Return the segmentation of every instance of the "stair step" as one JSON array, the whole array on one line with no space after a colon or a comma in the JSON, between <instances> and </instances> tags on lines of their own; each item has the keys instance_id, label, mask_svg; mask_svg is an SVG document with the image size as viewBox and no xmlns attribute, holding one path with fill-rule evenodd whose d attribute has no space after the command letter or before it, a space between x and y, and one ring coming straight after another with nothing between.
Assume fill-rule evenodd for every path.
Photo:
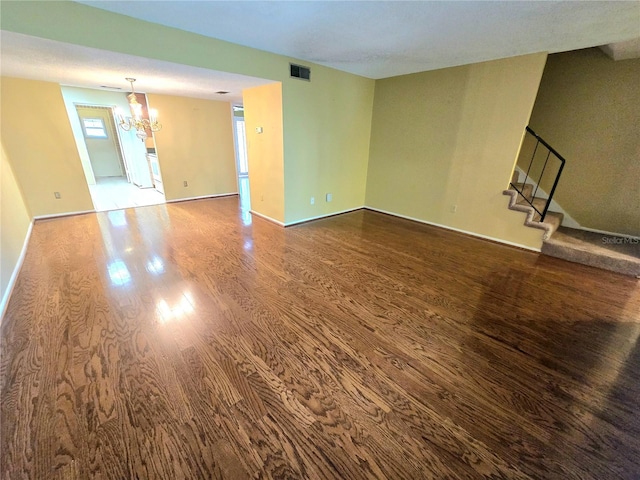
<instances>
[{"instance_id":1,"label":"stair step","mask_svg":"<svg viewBox=\"0 0 640 480\"><path fill-rule=\"evenodd\" d=\"M626 240L622 237L615 237L619 240L606 242L605 239L610 239L614 236L590 232L564 227L560 227L551 237L543 242L542 253L554 257L615 272L638 277L640 276L640 241L634 239Z\"/></svg>"},{"instance_id":2,"label":"stair step","mask_svg":"<svg viewBox=\"0 0 640 480\"><path fill-rule=\"evenodd\" d=\"M533 196L533 186L532 184L524 183L516 183L512 185L516 186L518 191L522 192L521 194L525 196L526 198L531 199Z\"/></svg>"},{"instance_id":3,"label":"stair step","mask_svg":"<svg viewBox=\"0 0 640 480\"><path fill-rule=\"evenodd\" d=\"M564 214L556 212L552 212L548 211L545 217L544 223L550 225L550 228L548 232L547 236L550 236L559 229L564 218ZM535 221L539 221L540 216L536 214L536 215L534 218Z\"/></svg>"},{"instance_id":4,"label":"stair step","mask_svg":"<svg viewBox=\"0 0 640 480\"><path fill-rule=\"evenodd\" d=\"M544 209L546 204L546 200L538 197L536 197L532 199L531 197L527 197L528 199L538 211L543 212ZM522 196L519 196L517 202L518 204L523 205L529 205L529 201L528 203Z\"/></svg>"},{"instance_id":5,"label":"stair step","mask_svg":"<svg viewBox=\"0 0 640 480\"><path fill-rule=\"evenodd\" d=\"M534 210L530 203L512 188L508 189L502 193L511 197L509 209L520 211L527 214L525 225L531 227L545 230L545 234L544 238L547 239L559 228L565 215L561 213L548 211L545 217L544 222L540 222L541 215ZM534 197L531 202L538 211L543 212L546 204L546 200L538 197Z\"/></svg>"}]
</instances>

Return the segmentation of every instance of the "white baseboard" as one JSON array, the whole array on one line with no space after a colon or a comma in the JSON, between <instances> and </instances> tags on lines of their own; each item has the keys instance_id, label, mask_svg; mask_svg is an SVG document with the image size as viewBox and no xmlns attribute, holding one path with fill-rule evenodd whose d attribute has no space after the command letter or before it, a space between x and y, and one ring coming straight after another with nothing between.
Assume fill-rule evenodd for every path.
<instances>
[{"instance_id":1,"label":"white baseboard","mask_svg":"<svg viewBox=\"0 0 640 480\"><path fill-rule=\"evenodd\" d=\"M445 225L416 218L368 206L363 208L373 211L421 223L449 230L498 243L504 244L518 248L540 253L540 249L533 248L528 246L485 235L474 232L464 230Z\"/></svg>"},{"instance_id":2,"label":"white baseboard","mask_svg":"<svg viewBox=\"0 0 640 480\"><path fill-rule=\"evenodd\" d=\"M199 200L204 199L221 197L238 195L238 192L231 192L227 193L223 193L219 194L207 195L194 197L190 197L168 200L166 200L166 203L176 203L188 201Z\"/></svg>"},{"instance_id":3,"label":"white baseboard","mask_svg":"<svg viewBox=\"0 0 640 480\"><path fill-rule=\"evenodd\" d=\"M619 237L627 238L636 240L640 240L640 237L632 235L613 232L612 232L596 229L580 226L581 227L576 227L576 229L590 232L595 233L612 236Z\"/></svg>"},{"instance_id":4,"label":"white baseboard","mask_svg":"<svg viewBox=\"0 0 640 480\"><path fill-rule=\"evenodd\" d=\"M276 224L283 227L286 225L284 223L270 217L261 213L257 212L253 210L249 210L251 214L259 217Z\"/></svg>"},{"instance_id":5,"label":"white baseboard","mask_svg":"<svg viewBox=\"0 0 640 480\"><path fill-rule=\"evenodd\" d=\"M22 249L15 266L4 293L0 302L0 324L1 324L7 309L9 299L13 291L19 273L23 264L25 258L30 237L33 229L34 221L32 220L29 225L23 244Z\"/></svg>"},{"instance_id":6,"label":"white baseboard","mask_svg":"<svg viewBox=\"0 0 640 480\"><path fill-rule=\"evenodd\" d=\"M69 216L80 215L91 213L96 213L96 211L94 210L86 210L84 211L67 212L56 214L43 215L35 216L33 217L33 221L48 219L63 217Z\"/></svg>"},{"instance_id":7,"label":"white baseboard","mask_svg":"<svg viewBox=\"0 0 640 480\"><path fill-rule=\"evenodd\" d=\"M344 210L326 214L316 216L290 222L284 224L285 227L287 227L307 222L320 219L351 212L365 208L366 207L361 206L357 207Z\"/></svg>"},{"instance_id":8,"label":"white baseboard","mask_svg":"<svg viewBox=\"0 0 640 480\"><path fill-rule=\"evenodd\" d=\"M337 212L322 215L305 219L298 220L285 224L270 217L251 210L251 213L281 226L287 227L311 221L360 210L365 209L416 222L468 235L486 240L519 248L538 253L540 253L540 249L533 248L528 246L481 234L460 229L400 214L372 207L366 205L361 207L357 207Z\"/></svg>"}]
</instances>

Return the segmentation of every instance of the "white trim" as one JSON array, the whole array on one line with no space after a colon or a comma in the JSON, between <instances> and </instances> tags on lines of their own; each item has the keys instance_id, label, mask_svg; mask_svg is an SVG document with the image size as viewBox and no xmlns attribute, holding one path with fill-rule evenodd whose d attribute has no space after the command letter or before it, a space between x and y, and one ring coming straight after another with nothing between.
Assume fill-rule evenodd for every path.
<instances>
[{"instance_id":1,"label":"white trim","mask_svg":"<svg viewBox=\"0 0 640 480\"><path fill-rule=\"evenodd\" d=\"M640 237L632 235L613 232L606 231L587 227L584 227L580 226L582 227L576 228L577 229L594 233L598 233L600 234L620 237L632 239L636 239L640 240Z\"/></svg>"},{"instance_id":2,"label":"white trim","mask_svg":"<svg viewBox=\"0 0 640 480\"><path fill-rule=\"evenodd\" d=\"M50 219L54 218L70 216L87 214L90 213L96 213L96 211L94 210L84 210L86 211L64 212L64 213L44 215L34 216L33 219L34 221L39 220Z\"/></svg>"},{"instance_id":3,"label":"white trim","mask_svg":"<svg viewBox=\"0 0 640 480\"><path fill-rule=\"evenodd\" d=\"M352 208L344 210L326 214L316 216L285 223L284 226L287 227L311 221L329 217L343 214L348 213L365 208L367 208L363 206Z\"/></svg>"},{"instance_id":4,"label":"white trim","mask_svg":"<svg viewBox=\"0 0 640 480\"><path fill-rule=\"evenodd\" d=\"M29 225L23 244L21 252L19 256L0 303L0 324L1 324L7 309L9 299L13 291L19 273L23 264L26 255L28 244L32 231L34 221L32 220Z\"/></svg>"},{"instance_id":5,"label":"white trim","mask_svg":"<svg viewBox=\"0 0 640 480\"><path fill-rule=\"evenodd\" d=\"M239 195L238 192L230 192L228 193L223 193L219 194L207 195L194 197L190 197L168 200L166 200L166 203L176 203L188 201L205 199L212 198L223 197L228 196Z\"/></svg>"},{"instance_id":6,"label":"white trim","mask_svg":"<svg viewBox=\"0 0 640 480\"><path fill-rule=\"evenodd\" d=\"M445 225L416 218L395 213L372 207L366 206L363 208L370 210L405 219L429 225L457 232L487 240L535 252L540 253L541 250L520 244L489 236L473 232L460 229Z\"/></svg>"},{"instance_id":7,"label":"white trim","mask_svg":"<svg viewBox=\"0 0 640 480\"><path fill-rule=\"evenodd\" d=\"M268 216L250 209L250 213L271 222L283 227L285 226L285 224Z\"/></svg>"}]
</instances>

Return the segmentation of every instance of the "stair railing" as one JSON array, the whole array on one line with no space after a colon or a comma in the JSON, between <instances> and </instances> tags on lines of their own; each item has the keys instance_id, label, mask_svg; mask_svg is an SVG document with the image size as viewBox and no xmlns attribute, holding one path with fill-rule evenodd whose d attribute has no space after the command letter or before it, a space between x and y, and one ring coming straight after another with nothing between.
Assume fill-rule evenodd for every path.
<instances>
[{"instance_id":1,"label":"stair railing","mask_svg":"<svg viewBox=\"0 0 640 480\"><path fill-rule=\"evenodd\" d=\"M540 222L544 221L565 164L565 159L552 147L529 127L527 125L526 133L530 134L535 141L532 154L527 167L525 179L522 183L522 189L512 183L510 184L513 188L540 216ZM547 201L542 212L534 205L533 201L539 188L542 183L551 184L550 178L553 180L552 186L549 192ZM529 179L533 180L536 185L535 190L530 200L524 193L524 187ZM556 160L549 165L550 159ZM548 172L551 171L551 178ZM547 177L544 176L547 171ZM552 176L555 171L555 177ZM521 163L519 158L518 164ZM546 170L548 166L550 170Z\"/></svg>"}]
</instances>

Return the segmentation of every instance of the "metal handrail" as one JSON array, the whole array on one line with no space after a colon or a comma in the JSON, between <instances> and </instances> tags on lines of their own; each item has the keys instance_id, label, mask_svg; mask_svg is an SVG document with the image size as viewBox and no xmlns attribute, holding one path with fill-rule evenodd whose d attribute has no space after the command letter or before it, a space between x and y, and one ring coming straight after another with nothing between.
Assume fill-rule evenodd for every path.
<instances>
[{"instance_id":1,"label":"metal handrail","mask_svg":"<svg viewBox=\"0 0 640 480\"><path fill-rule=\"evenodd\" d=\"M543 139L533 130L528 126L526 126L526 130L530 133L541 143L553 153L556 155L561 162L564 167L565 160L563 156L561 155Z\"/></svg>"},{"instance_id":2,"label":"metal handrail","mask_svg":"<svg viewBox=\"0 0 640 480\"><path fill-rule=\"evenodd\" d=\"M524 199L541 217L540 222L544 221L557 186L566 162L563 156L561 155L534 131L528 126L526 128L526 132L530 133L536 140L536 144L527 170L525 178L522 184L525 185L532 167L537 151L539 144L541 144L548 149L548 153L546 157L544 165L536 183L536 188L530 201L524 194L519 188L511 182L510 184ZM543 211L541 212L536 208L532 201L534 199L547 166L551 153L560 161L559 167Z\"/></svg>"}]
</instances>

